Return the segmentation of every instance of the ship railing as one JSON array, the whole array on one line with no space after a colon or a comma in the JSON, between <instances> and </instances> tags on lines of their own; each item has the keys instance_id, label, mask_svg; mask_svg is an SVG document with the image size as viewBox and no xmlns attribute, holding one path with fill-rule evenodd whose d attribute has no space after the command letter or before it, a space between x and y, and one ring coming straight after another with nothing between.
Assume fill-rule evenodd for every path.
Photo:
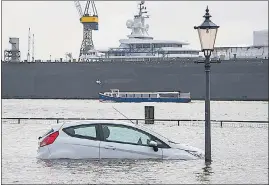
<instances>
[{"instance_id":1,"label":"ship railing","mask_svg":"<svg viewBox=\"0 0 269 185\"><path fill-rule=\"evenodd\" d=\"M169 57L155 56L130 56L126 57L118 56L112 56L114 57L100 58L99 61L106 62L147 62L170 61L183 61L187 62L191 60L196 60L199 58L197 57L178 57L174 56Z\"/></svg>"},{"instance_id":2,"label":"ship railing","mask_svg":"<svg viewBox=\"0 0 269 185\"><path fill-rule=\"evenodd\" d=\"M69 118L45 117L47 118L41 117L31 117L27 118L19 117L4 117L6 118L1 118L2 120L2 124L5 123L18 124L39 123L37 124L44 123L48 123L52 124L59 123L74 121L96 121L100 120L105 121L125 121L131 122L135 124L140 124L153 123L156 125L179 126L199 126L204 127L205 123L205 120L199 119L145 119L135 118L129 119L123 118L125 119L117 118ZM258 120L217 120L211 119L211 123L212 127L238 127L236 128L245 127L249 127L268 128L268 120L262 120L264 121Z\"/></svg>"}]
</instances>

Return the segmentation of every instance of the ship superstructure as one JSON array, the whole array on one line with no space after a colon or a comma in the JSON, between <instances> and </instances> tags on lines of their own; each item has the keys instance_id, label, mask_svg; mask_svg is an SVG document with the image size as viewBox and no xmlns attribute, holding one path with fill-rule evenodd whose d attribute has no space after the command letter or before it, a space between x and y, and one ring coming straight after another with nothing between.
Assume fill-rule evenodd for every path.
<instances>
[{"instance_id":1,"label":"ship superstructure","mask_svg":"<svg viewBox=\"0 0 269 185\"><path fill-rule=\"evenodd\" d=\"M131 30L131 34L127 36L129 38L119 40L120 44L119 48L110 48L106 50L99 51L105 54L105 58L118 58L127 57L125 58L137 57L148 58L163 57L167 58L172 57L184 57L192 58L199 57L199 50L189 49L183 47L184 45L188 45L188 43L178 41L160 40L156 40L148 34L149 26L146 22L146 19L150 17L147 14L145 3L144 1L141 1L138 6L139 6L139 10L138 14L134 16L133 20L129 19L126 23L127 28Z\"/></svg>"}]
</instances>

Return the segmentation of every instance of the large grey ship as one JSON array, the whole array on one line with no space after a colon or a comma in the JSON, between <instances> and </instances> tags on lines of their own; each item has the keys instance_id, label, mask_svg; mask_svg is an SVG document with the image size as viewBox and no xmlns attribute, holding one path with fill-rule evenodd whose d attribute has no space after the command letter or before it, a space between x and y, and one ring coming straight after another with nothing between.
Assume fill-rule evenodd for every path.
<instances>
[{"instance_id":1,"label":"large grey ship","mask_svg":"<svg viewBox=\"0 0 269 185\"><path fill-rule=\"evenodd\" d=\"M175 41L160 40L156 40L149 36L147 32L149 27L145 22L144 2L140 2L139 13L135 15L133 20L127 20L127 27L132 30L127 39L121 39L119 48L110 48L106 50L96 52L96 56L91 58L91 60L86 62L66 61L57 62L47 61L22 62L18 59L19 54L18 41L11 41L12 46L14 46L12 51L6 52L11 56L9 60L2 62L2 98L39 99L93 99L98 98L98 93L115 89L122 91L174 91L191 92L191 99L204 99L205 93L205 74L203 65L195 62L204 59L199 56L199 51L189 48L184 47L187 43ZM244 47L231 47L227 48L223 47L216 47L212 59L222 62L212 64L211 79L211 100L257 100L268 101L268 44L266 45L260 45ZM16 50L18 55L14 56Z\"/></svg>"}]
</instances>

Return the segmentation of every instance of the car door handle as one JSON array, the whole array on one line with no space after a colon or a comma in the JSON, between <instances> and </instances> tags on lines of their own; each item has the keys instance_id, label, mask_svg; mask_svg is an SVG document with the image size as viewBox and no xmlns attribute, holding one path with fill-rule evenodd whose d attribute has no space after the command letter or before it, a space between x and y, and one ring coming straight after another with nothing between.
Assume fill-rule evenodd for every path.
<instances>
[{"instance_id":1,"label":"car door handle","mask_svg":"<svg viewBox=\"0 0 269 185\"><path fill-rule=\"evenodd\" d=\"M108 145L103 147L106 149L110 149L114 150L117 149L113 146L110 146Z\"/></svg>"}]
</instances>

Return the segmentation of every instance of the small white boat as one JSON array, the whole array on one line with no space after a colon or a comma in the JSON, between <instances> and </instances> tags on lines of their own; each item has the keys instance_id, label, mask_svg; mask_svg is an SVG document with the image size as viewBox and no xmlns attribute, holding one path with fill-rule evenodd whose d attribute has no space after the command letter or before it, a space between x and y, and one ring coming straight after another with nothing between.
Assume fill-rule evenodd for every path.
<instances>
[{"instance_id":1,"label":"small white boat","mask_svg":"<svg viewBox=\"0 0 269 185\"><path fill-rule=\"evenodd\" d=\"M122 102L167 102L182 103L186 103L191 102L191 100L190 93L181 93L180 91L176 92L127 92L120 92L119 89L111 89L111 92L109 92L99 93L99 100L102 101Z\"/></svg>"}]
</instances>

